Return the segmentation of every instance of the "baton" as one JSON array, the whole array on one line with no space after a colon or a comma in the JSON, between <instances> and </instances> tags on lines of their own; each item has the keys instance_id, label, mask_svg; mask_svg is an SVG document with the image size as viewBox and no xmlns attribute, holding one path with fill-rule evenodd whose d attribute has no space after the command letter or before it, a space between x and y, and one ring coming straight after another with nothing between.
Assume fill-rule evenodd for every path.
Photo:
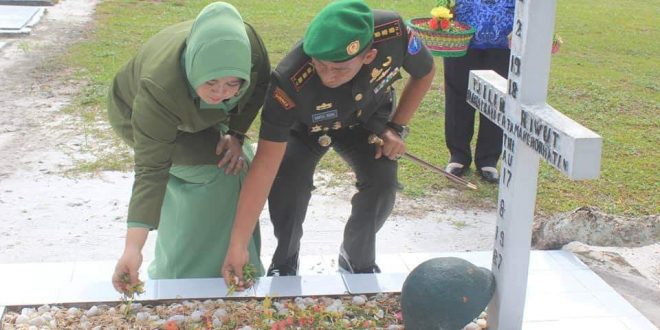
<instances>
[{"instance_id":1,"label":"baton","mask_svg":"<svg viewBox=\"0 0 660 330\"><path fill-rule=\"evenodd\" d=\"M412 153L405 152L402 157L410 160L428 169L440 174L444 175L446 178L455 183L460 184L474 190L477 190L477 186L466 180L450 173L421 159L418 157L411 154ZM380 146L384 144L383 140L374 134L371 134L368 139L369 144L376 144Z\"/></svg>"}]
</instances>

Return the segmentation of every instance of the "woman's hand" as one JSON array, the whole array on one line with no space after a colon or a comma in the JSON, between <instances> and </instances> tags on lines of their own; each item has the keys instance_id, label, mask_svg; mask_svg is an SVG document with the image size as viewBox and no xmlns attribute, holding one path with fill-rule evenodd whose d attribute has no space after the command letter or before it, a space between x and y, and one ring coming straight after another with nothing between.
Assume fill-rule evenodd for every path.
<instances>
[{"instance_id":1,"label":"woman's hand","mask_svg":"<svg viewBox=\"0 0 660 330\"><path fill-rule=\"evenodd\" d=\"M375 159L380 159L383 155L391 160L396 160L400 158L406 151L406 146L404 140L400 137L398 133L387 127L383 133L380 137L381 143L376 142L376 150Z\"/></svg>"},{"instance_id":2,"label":"woman's hand","mask_svg":"<svg viewBox=\"0 0 660 330\"><path fill-rule=\"evenodd\" d=\"M226 165L225 174L231 174L236 175L247 166L245 155L242 152L242 142L236 137L232 135L226 134L220 138L216 148L216 155L220 155L224 153L224 155L218 164L218 168Z\"/></svg>"},{"instance_id":3,"label":"woman's hand","mask_svg":"<svg viewBox=\"0 0 660 330\"><path fill-rule=\"evenodd\" d=\"M227 286L229 287L233 285L237 291L243 291L245 288L245 282L243 276L243 268L249 261L249 253L247 248L242 248L234 244L230 243L221 271L222 276Z\"/></svg>"},{"instance_id":4,"label":"woman's hand","mask_svg":"<svg viewBox=\"0 0 660 330\"><path fill-rule=\"evenodd\" d=\"M130 294L129 289L140 283L138 272L142 262L143 258L140 250L133 248L126 248L123 254L117 263L112 278L112 282L115 289L119 292L125 294ZM124 274L127 274L131 282L127 283L123 280Z\"/></svg>"}]
</instances>

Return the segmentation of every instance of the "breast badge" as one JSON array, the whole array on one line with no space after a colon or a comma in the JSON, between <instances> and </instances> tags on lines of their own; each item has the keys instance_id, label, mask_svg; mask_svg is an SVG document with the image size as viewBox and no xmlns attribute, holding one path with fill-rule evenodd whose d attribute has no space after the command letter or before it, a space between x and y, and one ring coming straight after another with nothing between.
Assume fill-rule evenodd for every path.
<instances>
[{"instance_id":1,"label":"breast badge","mask_svg":"<svg viewBox=\"0 0 660 330\"><path fill-rule=\"evenodd\" d=\"M332 108L333 103L321 103L321 104L316 106L316 111L321 111L326 110Z\"/></svg>"},{"instance_id":2,"label":"breast badge","mask_svg":"<svg viewBox=\"0 0 660 330\"><path fill-rule=\"evenodd\" d=\"M319 137L318 140L319 145L323 147L327 147L331 145L332 141L332 138L328 135L327 134L328 128L324 128L324 134Z\"/></svg>"}]
</instances>

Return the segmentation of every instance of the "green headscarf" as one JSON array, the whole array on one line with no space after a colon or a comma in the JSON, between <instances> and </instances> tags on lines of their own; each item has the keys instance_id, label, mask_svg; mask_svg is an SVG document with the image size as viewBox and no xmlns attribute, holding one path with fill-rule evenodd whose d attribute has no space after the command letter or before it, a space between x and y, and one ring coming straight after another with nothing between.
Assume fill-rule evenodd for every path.
<instances>
[{"instance_id":1,"label":"green headscarf","mask_svg":"<svg viewBox=\"0 0 660 330\"><path fill-rule=\"evenodd\" d=\"M213 105L200 101L201 107L205 109L221 109L227 112L236 105L247 89L250 83L251 61L251 47L242 18L237 10L232 5L222 2L215 2L205 7L199 14L193 23L183 56L183 60L188 81L196 96L195 89L206 82L215 79L230 76L234 76L245 80L237 95L219 104Z\"/></svg>"}]
</instances>

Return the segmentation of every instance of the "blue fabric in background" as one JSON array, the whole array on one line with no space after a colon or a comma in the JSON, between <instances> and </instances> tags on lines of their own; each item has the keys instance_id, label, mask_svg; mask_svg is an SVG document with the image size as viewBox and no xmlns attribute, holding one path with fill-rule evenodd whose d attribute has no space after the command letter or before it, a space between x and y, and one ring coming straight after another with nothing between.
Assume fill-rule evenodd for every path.
<instances>
[{"instance_id":1,"label":"blue fabric in background","mask_svg":"<svg viewBox=\"0 0 660 330\"><path fill-rule=\"evenodd\" d=\"M469 47L477 49L504 48L508 48L508 41L507 37L512 30L515 8L515 0L457 0L455 9L454 11L455 15L454 19L459 22L465 23L475 28L476 32L471 42Z\"/></svg>"}]
</instances>

